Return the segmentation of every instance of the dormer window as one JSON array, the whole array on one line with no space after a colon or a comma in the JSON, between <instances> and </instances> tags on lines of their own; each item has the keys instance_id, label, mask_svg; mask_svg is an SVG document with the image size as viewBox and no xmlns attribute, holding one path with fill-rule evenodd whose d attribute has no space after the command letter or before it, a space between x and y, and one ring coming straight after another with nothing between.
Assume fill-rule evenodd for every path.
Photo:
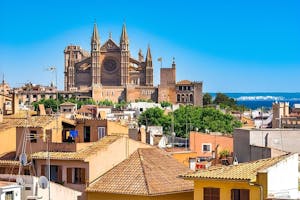
<instances>
[{"instance_id":1,"label":"dormer window","mask_svg":"<svg viewBox=\"0 0 300 200\"><path fill-rule=\"evenodd\" d=\"M97 44L93 44L93 50L97 50Z\"/></svg>"}]
</instances>

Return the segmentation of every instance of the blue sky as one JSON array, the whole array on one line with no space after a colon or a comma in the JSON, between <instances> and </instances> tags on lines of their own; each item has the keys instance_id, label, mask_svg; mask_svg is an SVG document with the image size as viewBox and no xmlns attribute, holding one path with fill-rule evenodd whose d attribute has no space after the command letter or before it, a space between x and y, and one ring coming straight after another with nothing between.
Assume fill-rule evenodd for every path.
<instances>
[{"instance_id":1,"label":"blue sky","mask_svg":"<svg viewBox=\"0 0 300 200\"><path fill-rule=\"evenodd\" d=\"M54 79L52 74L45 70L48 66L56 66L58 70L58 79L59 87L63 89L64 48L70 44L79 45L88 50L94 20L97 22L102 44L106 41L110 31L114 40L118 43L123 22L126 22L130 43L131 56L136 57L140 47L146 53L147 44L150 44L154 61L155 84L159 84L159 72L160 64L155 60L159 57L163 57L163 67L169 67L174 56L177 64L177 81L184 79L203 81L204 85L204 92L300 92L299 84L300 64L300 1L296 0L285 1L281 0L262 1L258 0L246 1L192 1L188 0L182 1L177 0L169 1L150 0L116 1L43 0L19 1L2 0L0 8L0 72L11 86L18 87L23 83L30 81L37 84L48 84Z\"/></svg>"}]
</instances>

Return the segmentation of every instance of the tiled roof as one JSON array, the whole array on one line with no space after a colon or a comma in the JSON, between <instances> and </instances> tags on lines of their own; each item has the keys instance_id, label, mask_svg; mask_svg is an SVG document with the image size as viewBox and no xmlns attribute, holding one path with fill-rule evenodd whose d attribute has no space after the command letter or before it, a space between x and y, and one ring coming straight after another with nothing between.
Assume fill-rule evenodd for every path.
<instances>
[{"instance_id":1,"label":"tiled roof","mask_svg":"<svg viewBox=\"0 0 300 200\"><path fill-rule=\"evenodd\" d=\"M185 179L213 179L234 180L250 181L254 181L256 180L256 176L259 171L262 170L266 169L285 159L288 155L285 155L281 156L272 158L264 159L259 160L246 163L241 163L237 165L224 166L216 167L212 167L206 170L200 170L195 172L179 176Z\"/></svg>"},{"instance_id":2,"label":"tiled roof","mask_svg":"<svg viewBox=\"0 0 300 200\"><path fill-rule=\"evenodd\" d=\"M76 152L49 152L50 159L61 160L81 160L83 161L91 155L92 155L105 148L114 142L121 137L117 136L107 136L102 139L96 142L91 142L91 145L88 146ZM46 152L36 152L38 153L34 153L30 156L34 159L47 159L48 157L48 153Z\"/></svg>"},{"instance_id":3,"label":"tiled roof","mask_svg":"<svg viewBox=\"0 0 300 200\"><path fill-rule=\"evenodd\" d=\"M103 175L99 177L97 181L91 184L86 191L91 192L99 192L123 194L140 195L159 195L169 193L175 193L189 191L193 191L193 182L183 180L177 177L180 174L189 172L190 170L170 156L161 150L154 148L143 148L136 151L127 159L119 164Z\"/></svg>"},{"instance_id":4,"label":"tiled roof","mask_svg":"<svg viewBox=\"0 0 300 200\"><path fill-rule=\"evenodd\" d=\"M65 102L61 104L59 105L61 106L75 106L76 104L69 102Z\"/></svg>"},{"instance_id":5,"label":"tiled roof","mask_svg":"<svg viewBox=\"0 0 300 200\"><path fill-rule=\"evenodd\" d=\"M182 80L178 82L175 84L182 85L188 85L192 83L191 81L187 80Z\"/></svg>"},{"instance_id":6,"label":"tiled roof","mask_svg":"<svg viewBox=\"0 0 300 200\"><path fill-rule=\"evenodd\" d=\"M4 123L13 127L26 127L24 126L33 127L43 127L47 125L56 119L54 116L31 116L33 117L25 118L14 118L4 119Z\"/></svg>"},{"instance_id":7,"label":"tiled roof","mask_svg":"<svg viewBox=\"0 0 300 200\"><path fill-rule=\"evenodd\" d=\"M18 166L20 162L15 160L0 160L0 166L4 166L2 165L9 166Z\"/></svg>"},{"instance_id":8,"label":"tiled roof","mask_svg":"<svg viewBox=\"0 0 300 200\"><path fill-rule=\"evenodd\" d=\"M92 114L93 113L89 108L85 107L81 107L77 112L77 113L81 113Z\"/></svg>"}]
</instances>

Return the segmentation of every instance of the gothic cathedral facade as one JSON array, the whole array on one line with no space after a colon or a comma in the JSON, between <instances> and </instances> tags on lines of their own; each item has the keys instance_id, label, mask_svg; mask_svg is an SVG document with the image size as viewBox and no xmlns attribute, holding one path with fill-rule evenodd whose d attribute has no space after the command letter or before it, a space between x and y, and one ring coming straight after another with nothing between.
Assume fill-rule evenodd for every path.
<instances>
[{"instance_id":1,"label":"gothic cathedral facade","mask_svg":"<svg viewBox=\"0 0 300 200\"><path fill-rule=\"evenodd\" d=\"M176 66L174 60L171 68L161 68L161 74L167 75L161 79L161 83L159 87L154 87L153 82L153 65L150 47L148 46L145 59L141 49L138 54L138 59L131 57L129 46L129 39L125 24L123 25L121 34L119 44L115 43L110 35L107 41L102 46L98 29L96 24L94 24L90 45L90 52L84 50L79 46L70 45L65 48L64 53L65 60L64 67L64 91L69 92L80 93L92 98L97 101L109 100L115 102L119 102L123 100L129 102L133 102L139 99L148 100L150 99L154 102L169 101L173 103L177 103L176 96ZM202 83L201 85L201 99L202 97ZM172 73L168 73L171 69ZM164 84L165 81L169 84Z\"/></svg>"}]
</instances>

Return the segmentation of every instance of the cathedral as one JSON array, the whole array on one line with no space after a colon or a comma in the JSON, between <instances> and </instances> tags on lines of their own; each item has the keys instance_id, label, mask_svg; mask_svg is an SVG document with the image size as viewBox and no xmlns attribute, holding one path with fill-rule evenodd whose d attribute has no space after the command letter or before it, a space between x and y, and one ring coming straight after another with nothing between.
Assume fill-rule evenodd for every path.
<instances>
[{"instance_id":1,"label":"cathedral","mask_svg":"<svg viewBox=\"0 0 300 200\"><path fill-rule=\"evenodd\" d=\"M71 45L66 47L64 51L65 62L64 73L64 91L85 94L97 101L109 100L115 102L119 102L123 100L129 102L133 102L137 100L151 100L155 102L168 101L173 103L177 103L182 100L190 102L190 104L195 104L191 101L190 96L184 96L184 98L176 96L176 84L176 65L174 60L171 68L161 68L161 84L157 87L153 87L153 66L150 46L148 46L146 56L140 50L136 59L131 56L129 45L129 39L125 24L123 25L120 38L119 45L110 36L107 41L101 45L100 35L98 31L97 24L94 24L90 44L90 52L84 50L79 46ZM201 99L202 97L202 81L201 83Z\"/></svg>"}]
</instances>

